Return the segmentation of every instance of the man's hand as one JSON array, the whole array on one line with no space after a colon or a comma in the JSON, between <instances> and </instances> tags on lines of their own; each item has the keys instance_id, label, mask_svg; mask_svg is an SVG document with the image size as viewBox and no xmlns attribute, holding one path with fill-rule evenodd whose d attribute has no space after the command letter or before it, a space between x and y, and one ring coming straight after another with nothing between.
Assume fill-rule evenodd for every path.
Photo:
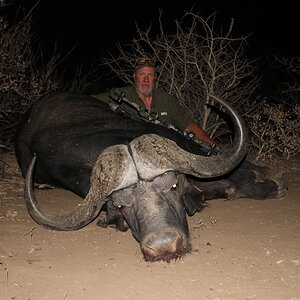
<instances>
[{"instance_id":1,"label":"man's hand","mask_svg":"<svg viewBox=\"0 0 300 300\"><path fill-rule=\"evenodd\" d=\"M196 124L197 123L191 122L185 130L186 131L190 131L194 132L195 136L199 139L203 141L208 142L208 143L217 145L217 143L208 136L203 129Z\"/></svg>"}]
</instances>

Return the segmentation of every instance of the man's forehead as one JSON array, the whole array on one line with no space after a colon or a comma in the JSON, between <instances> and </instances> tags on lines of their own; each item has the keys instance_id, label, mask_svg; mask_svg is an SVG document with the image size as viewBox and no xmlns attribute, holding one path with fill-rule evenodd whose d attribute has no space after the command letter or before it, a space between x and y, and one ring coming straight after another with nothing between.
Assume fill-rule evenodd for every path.
<instances>
[{"instance_id":1,"label":"man's forehead","mask_svg":"<svg viewBox=\"0 0 300 300\"><path fill-rule=\"evenodd\" d=\"M148 66L144 66L146 67L142 67L135 71L136 74L148 73L149 75L150 73L154 74L156 73L156 69L154 67Z\"/></svg>"}]
</instances>

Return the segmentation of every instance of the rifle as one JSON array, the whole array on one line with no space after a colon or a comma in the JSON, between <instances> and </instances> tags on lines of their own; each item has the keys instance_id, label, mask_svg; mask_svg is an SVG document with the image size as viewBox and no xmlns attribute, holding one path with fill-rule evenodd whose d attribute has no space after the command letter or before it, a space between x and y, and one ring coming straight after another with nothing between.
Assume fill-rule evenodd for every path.
<instances>
[{"instance_id":1,"label":"rifle","mask_svg":"<svg viewBox=\"0 0 300 300\"><path fill-rule=\"evenodd\" d=\"M120 110L121 112L134 119L139 119L144 121L153 123L161 125L166 127L179 133L187 139L197 144L200 148L205 154L206 156L217 155L223 153L221 148L215 144L211 144L200 140L196 138L194 132L189 132L183 131L171 124L166 125L158 120L158 114L150 111L146 109L140 108L137 104L132 102L127 98L126 99L125 93L115 88L112 88L110 94L110 98L119 105L115 106L110 106L115 110ZM135 109L138 115L130 113L128 110L119 109L122 103L124 103L129 106Z\"/></svg>"}]
</instances>

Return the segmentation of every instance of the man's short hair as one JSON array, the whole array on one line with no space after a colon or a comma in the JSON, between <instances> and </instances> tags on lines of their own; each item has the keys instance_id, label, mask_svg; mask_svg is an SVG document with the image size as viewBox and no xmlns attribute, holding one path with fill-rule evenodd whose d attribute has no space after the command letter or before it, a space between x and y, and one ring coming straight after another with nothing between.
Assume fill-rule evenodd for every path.
<instances>
[{"instance_id":1,"label":"man's short hair","mask_svg":"<svg viewBox=\"0 0 300 300\"><path fill-rule=\"evenodd\" d=\"M135 71L143 67L151 67L155 69L156 70L157 70L156 61L153 59L147 56L142 57L138 58L138 59L135 66Z\"/></svg>"}]
</instances>

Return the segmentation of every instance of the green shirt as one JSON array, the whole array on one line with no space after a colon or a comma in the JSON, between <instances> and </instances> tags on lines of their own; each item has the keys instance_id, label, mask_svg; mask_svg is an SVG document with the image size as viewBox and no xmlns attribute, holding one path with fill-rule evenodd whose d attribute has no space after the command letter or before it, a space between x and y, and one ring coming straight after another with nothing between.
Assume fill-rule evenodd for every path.
<instances>
[{"instance_id":1,"label":"green shirt","mask_svg":"<svg viewBox=\"0 0 300 300\"><path fill-rule=\"evenodd\" d=\"M172 125L184 131L192 121L190 113L183 107L179 103L176 97L157 87L155 87L152 93L152 103L151 112L158 113L158 119L162 124L167 125ZM119 88L117 89L125 93L125 97L133 103L137 104L141 108L145 109L145 105L143 101L139 98L134 86L126 86L128 87ZM113 101L110 97L110 93L100 93L102 94L92 95L92 96L104 102L108 103L112 103Z\"/></svg>"}]
</instances>

